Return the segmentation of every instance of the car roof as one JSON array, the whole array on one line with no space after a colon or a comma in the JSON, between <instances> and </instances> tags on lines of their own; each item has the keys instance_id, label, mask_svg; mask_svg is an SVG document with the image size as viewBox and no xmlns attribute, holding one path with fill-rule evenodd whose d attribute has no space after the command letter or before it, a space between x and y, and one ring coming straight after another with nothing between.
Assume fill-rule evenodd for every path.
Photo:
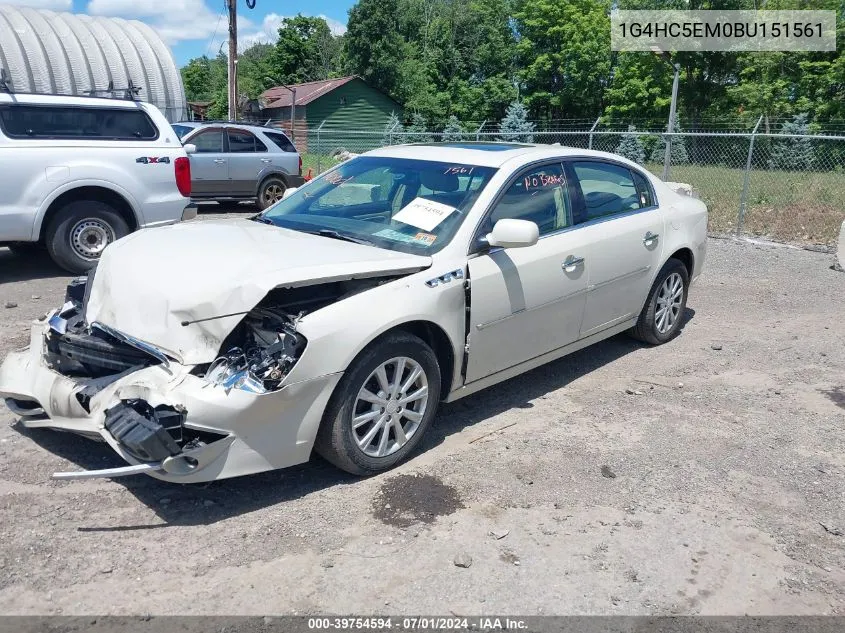
<instances>
[{"instance_id":1,"label":"car roof","mask_svg":"<svg viewBox=\"0 0 845 633\"><path fill-rule=\"evenodd\" d=\"M203 127L225 127L223 128L234 127L256 131L285 134L283 129L246 122L228 121L214 121L208 120L204 121L179 121L172 124L197 129Z\"/></svg>"},{"instance_id":2,"label":"car roof","mask_svg":"<svg viewBox=\"0 0 845 633\"><path fill-rule=\"evenodd\" d=\"M459 142L455 143L431 143L398 145L388 146L368 152L364 155L436 161L499 168L511 161L518 164L526 163L547 158L586 157L601 158L628 163L627 159L615 154L558 145L509 143L505 142Z\"/></svg>"},{"instance_id":3,"label":"car roof","mask_svg":"<svg viewBox=\"0 0 845 633\"><path fill-rule=\"evenodd\" d=\"M151 105L145 102L123 99L89 96L77 96L23 93L9 93L0 91L0 104L55 105L65 105L95 107L120 108L130 109L139 108L147 109Z\"/></svg>"}]
</instances>

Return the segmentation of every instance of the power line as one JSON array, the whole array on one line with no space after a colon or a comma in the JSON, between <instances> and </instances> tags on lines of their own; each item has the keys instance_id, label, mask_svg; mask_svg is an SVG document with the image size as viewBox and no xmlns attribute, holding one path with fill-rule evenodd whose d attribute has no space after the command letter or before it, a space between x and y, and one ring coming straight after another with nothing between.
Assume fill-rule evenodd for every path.
<instances>
[{"instance_id":1,"label":"power line","mask_svg":"<svg viewBox=\"0 0 845 633\"><path fill-rule=\"evenodd\" d=\"M218 32L219 26L223 16L226 12L227 8L225 0L223 1L223 7L220 12L218 16L218 20L215 27L214 32L211 38L208 43L205 55L208 56L209 52Z\"/></svg>"}]
</instances>

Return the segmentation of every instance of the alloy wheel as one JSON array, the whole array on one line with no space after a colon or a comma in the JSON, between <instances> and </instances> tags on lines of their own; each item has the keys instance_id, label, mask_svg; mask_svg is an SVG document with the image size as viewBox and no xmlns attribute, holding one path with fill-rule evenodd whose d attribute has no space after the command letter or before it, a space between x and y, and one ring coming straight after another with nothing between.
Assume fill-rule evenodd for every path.
<instances>
[{"instance_id":1,"label":"alloy wheel","mask_svg":"<svg viewBox=\"0 0 845 633\"><path fill-rule=\"evenodd\" d=\"M684 283L680 273L672 273L665 280L661 286L656 299L655 322L655 326L660 334L665 334L671 330L679 320L682 306L684 290Z\"/></svg>"},{"instance_id":2,"label":"alloy wheel","mask_svg":"<svg viewBox=\"0 0 845 633\"><path fill-rule=\"evenodd\" d=\"M397 357L384 362L375 369L364 382L358 393L352 411L351 421L353 437L359 449L367 456L380 458L393 454L406 444L417 431L423 419L428 401L428 379L424 370L418 362L408 357Z\"/></svg>"}]
</instances>

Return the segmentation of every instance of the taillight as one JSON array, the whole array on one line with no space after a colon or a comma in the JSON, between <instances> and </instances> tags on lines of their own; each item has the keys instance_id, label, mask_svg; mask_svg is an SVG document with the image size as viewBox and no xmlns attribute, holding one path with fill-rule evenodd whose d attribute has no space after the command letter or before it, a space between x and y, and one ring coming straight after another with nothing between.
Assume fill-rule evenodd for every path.
<instances>
[{"instance_id":1,"label":"taillight","mask_svg":"<svg viewBox=\"0 0 845 633\"><path fill-rule=\"evenodd\" d=\"M299 174L301 177L302 173L302 167L303 163L301 155L300 155L298 160L298 164Z\"/></svg>"},{"instance_id":2,"label":"taillight","mask_svg":"<svg viewBox=\"0 0 845 633\"><path fill-rule=\"evenodd\" d=\"M191 193L191 170L189 157L177 157L174 162L176 184L181 195L185 197L190 197Z\"/></svg>"}]
</instances>

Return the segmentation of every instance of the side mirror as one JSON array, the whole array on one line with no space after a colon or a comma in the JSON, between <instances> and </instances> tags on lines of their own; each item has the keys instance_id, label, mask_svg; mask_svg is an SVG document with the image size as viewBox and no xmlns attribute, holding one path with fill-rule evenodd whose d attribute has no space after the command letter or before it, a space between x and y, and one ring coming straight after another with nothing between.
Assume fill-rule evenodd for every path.
<instances>
[{"instance_id":1,"label":"side mirror","mask_svg":"<svg viewBox=\"0 0 845 633\"><path fill-rule=\"evenodd\" d=\"M186 153L186 154L190 155L196 153L197 150L196 145L189 143L190 144L185 144L183 147Z\"/></svg>"},{"instance_id":2,"label":"side mirror","mask_svg":"<svg viewBox=\"0 0 845 633\"><path fill-rule=\"evenodd\" d=\"M527 247L536 244L539 238L539 229L536 223L530 221L517 219L501 219L496 222L491 233L487 234L485 238L490 247L514 248Z\"/></svg>"},{"instance_id":3,"label":"side mirror","mask_svg":"<svg viewBox=\"0 0 845 633\"><path fill-rule=\"evenodd\" d=\"M298 188L299 187L288 187L284 192L281 199L285 199L294 193Z\"/></svg>"}]
</instances>

